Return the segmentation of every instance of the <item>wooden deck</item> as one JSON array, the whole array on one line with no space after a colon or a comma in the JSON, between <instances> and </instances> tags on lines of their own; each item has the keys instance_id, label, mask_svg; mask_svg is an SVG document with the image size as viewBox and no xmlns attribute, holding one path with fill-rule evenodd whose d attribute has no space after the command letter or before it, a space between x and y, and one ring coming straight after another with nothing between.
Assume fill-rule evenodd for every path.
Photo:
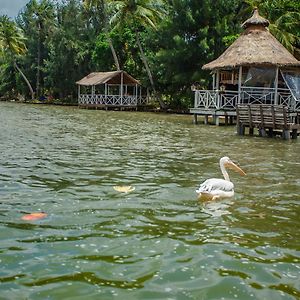
<instances>
[{"instance_id":1,"label":"wooden deck","mask_svg":"<svg viewBox=\"0 0 300 300\"><path fill-rule=\"evenodd\" d=\"M283 139L296 139L298 135L298 131L300 130L300 113L298 112L289 111L288 108L282 105L251 104L239 104L236 111L237 113L237 132L240 136L245 134L245 129L249 127L249 135L253 135L255 127L257 129L260 136L267 136L272 137L277 135L281 135Z\"/></svg>"},{"instance_id":2,"label":"wooden deck","mask_svg":"<svg viewBox=\"0 0 300 300\"><path fill-rule=\"evenodd\" d=\"M219 125L219 117L225 117L225 120L233 118L236 118L236 107L241 104L268 105L268 106L275 105L280 105L288 107L292 111L300 111L300 99L295 99L295 98L288 89L261 88L255 87L248 87L242 86L240 91L232 91L228 90L224 91L216 90L195 90L194 107L190 109L190 113L194 115L194 122L197 123L197 116L205 116L205 123L207 123L208 117L211 116L214 120L214 124Z\"/></svg>"}]
</instances>

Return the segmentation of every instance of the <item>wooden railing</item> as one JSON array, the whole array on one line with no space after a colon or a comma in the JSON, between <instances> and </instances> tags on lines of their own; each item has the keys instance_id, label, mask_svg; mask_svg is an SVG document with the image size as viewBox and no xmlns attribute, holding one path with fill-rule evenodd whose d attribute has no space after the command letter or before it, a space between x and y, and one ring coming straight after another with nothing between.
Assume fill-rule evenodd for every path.
<instances>
[{"instance_id":1,"label":"wooden railing","mask_svg":"<svg viewBox=\"0 0 300 300\"><path fill-rule=\"evenodd\" d=\"M243 87L241 87L240 95L238 91L234 91L200 90L195 90L194 108L198 108L220 110L235 110L238 104L268 104L283 105L287 107L292 110L300 110L300 99L295 98L288 89L277 89L277 94L275 89L271 88Z\"/></svg>"},{"instance_id":2,"label":"wooden railing","mask_svg":"<svg viewBox=\"0 0 300 300\"><path fill-rule=\"evenodd\" d=\"M142 96L122 95L124 96L116 95L106 95L98 94L94 95L90 94L80 94L79 97L78 101L79 105L94 105L115 106L132 106L143 105L147 104L147 98L146 96Z\"/></svg>"}]
</instances>

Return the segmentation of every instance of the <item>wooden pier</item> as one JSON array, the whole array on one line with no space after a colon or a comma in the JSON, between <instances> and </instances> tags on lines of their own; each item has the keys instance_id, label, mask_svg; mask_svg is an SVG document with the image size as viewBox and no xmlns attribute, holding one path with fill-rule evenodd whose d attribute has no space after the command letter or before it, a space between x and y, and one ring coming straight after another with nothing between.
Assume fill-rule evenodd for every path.
<instances>
[{"instance_id":1,"label":"wooden pier","mask_svg":"<svg viewBox=\"0 0 300 300\"><path fill-rule=\"evenodd\" d=\"M277 135L281 135L283 139L296 139L298 135L298 131L300 130L300 112L290 112L287 107L280 105L249 104L245 105L238 105L236 110L237 114L237 135L245 135L245 129L249 127L249 135L254 135L254 129L257 128L260 136L267 137L273 137Z\"/></svg>"}]
</instances>

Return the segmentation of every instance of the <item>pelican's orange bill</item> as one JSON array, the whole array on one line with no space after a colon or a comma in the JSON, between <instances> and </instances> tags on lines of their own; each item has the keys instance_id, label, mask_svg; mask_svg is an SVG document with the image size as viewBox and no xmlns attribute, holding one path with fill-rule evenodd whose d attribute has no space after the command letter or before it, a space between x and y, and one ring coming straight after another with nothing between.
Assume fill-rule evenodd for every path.
<instances>
[{"instance_id":1,"label":"pelican's orange bill","mask_svg":"<svg viewBox=\"0 0 300 300\"><path fill-rule=\"evenodd\" d=\"M232 162L228 162L226 165L227 167L237 172L242 176L245 176L246 174L241 168L234 163Z\"/></svg>"}]
</instances>

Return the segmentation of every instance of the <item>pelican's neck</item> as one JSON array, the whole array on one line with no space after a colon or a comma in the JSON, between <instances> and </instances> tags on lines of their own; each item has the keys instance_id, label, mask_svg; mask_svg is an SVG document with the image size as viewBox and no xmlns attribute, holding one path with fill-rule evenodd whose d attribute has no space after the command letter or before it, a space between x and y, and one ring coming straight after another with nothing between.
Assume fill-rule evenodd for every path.
<instances>
[{"instance_id":1,"label":"pelican's neck","mask_svg":"<svg viewBox=\"0 0 300 300\"><path fill-rule=\"evenodd\" d=\"M225 180L230 181L230 179L227 171L226 170L225 165L224 167L224 162L220 162L220 165L221 171L223 175Z\"/></svg>"}]
</instances>

